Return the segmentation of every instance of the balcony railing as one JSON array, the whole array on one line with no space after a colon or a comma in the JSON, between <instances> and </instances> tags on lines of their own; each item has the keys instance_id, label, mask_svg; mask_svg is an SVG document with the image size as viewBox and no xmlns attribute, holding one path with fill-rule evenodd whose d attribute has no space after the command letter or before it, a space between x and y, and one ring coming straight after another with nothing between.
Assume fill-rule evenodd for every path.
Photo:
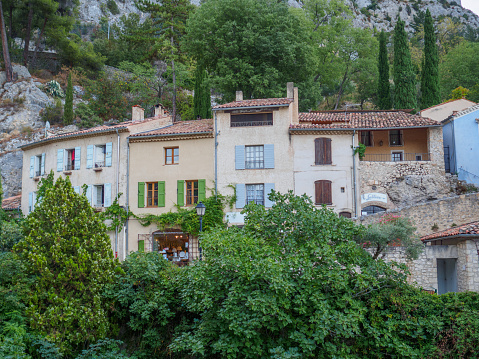
<instances>
[{"instance_id":1,"label":"balcony railing","mask_svg":"<svg viewBox=\"0 0 479 359\"><path fill-rule=\"evenodd\" d=\"M391 154L367 154L361 159L362 161L381 162L392 162L413 161L430 161L431 157L429 153L406 153L398 152Z\"/></svg>"},{"instance_id":2,"label":"balcony railing","mask_svg":"<svg viewBox=\"0 0 479 359\"><path fill-rule=\"evenodd\" d=\"M35 171L35 177L37 177L41 176L41 171Z\"/></svg>"},{"instance_id":3,"label":"balcony railing","mask_svg":"<svg viewBox=\"0 0 479 359\"><path fill-rule=\"evenodd\" d=\"M74 169L74 163L72 162L73 163L69 163L65 165L65 171L70 171Z\"/></svg>"}]
</instances>

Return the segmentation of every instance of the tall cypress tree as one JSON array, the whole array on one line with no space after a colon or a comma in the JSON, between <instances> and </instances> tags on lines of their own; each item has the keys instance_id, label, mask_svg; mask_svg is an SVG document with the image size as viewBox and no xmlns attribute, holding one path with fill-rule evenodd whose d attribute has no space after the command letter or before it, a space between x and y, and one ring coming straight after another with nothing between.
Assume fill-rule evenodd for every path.
<instances>
[{"instance_id":1,"label":"tall cypress tree","mask_svg":"<svg viewBox=\"0 0 479 359\"><path fill-rule=\"evenodd\" d=\"M413 109L417 106L416 97L416 77L412 63L407 34L404 28L405 24L399 17L395 27L394 40L394 82L395 86L394 101L394 107L397 109Z\"/></svg>"},{"instance_id":2,"label":"tall cypress tree","mask_svg":"<svg viewBox=\"0 0 479 359\"><path fill-rule=\"evenodd\" d=\"M73 88L71 76L71 72L70 72L68 77L67 88L66 92L64 109L63 122L64 125L69 125L73 123Z\"/></svg>"},{"instance_id":3,"label":"tall cypress tree","mask_svg":"<svg viewBox=\"0 0 479 359\"><path fill-rule=\"evenodd\" d=\"M423 67L421 75L421 91L422 95L421 100L421 108L427 108L440 103L439 75L438 66L439 60L433 21L429 8L426 12L424 29L425 31L425 43L423 63Z\"/></svg>"},{"instance_id":4,"label":"tall cypress tree","mask_svg":"<svg viewBox=\"0 0 479 359\"><path fill-rule=\"evenodd\" d=\"M194 107L194 113L195 119L198 115L202 118L211 118L211 105L210 90L206 82L207 75L206 71L202 66L198 66L196 70L195 79Z\"/></svg>"},{"instance_id":5,"label":"tall cypress tree","mask_svg":"<svg viewBox=\"0 0 479 359\"><path fill-rule=\"evenodd\" d=\"M391 100L390 88L389 77L389 66L387 48L387 37L385 32L381 31L379 38L379 44L378 67L378 90L377 88L378 105L379 109L384 110L390 109L392 107Z\"/></svg>"}]
</instances>

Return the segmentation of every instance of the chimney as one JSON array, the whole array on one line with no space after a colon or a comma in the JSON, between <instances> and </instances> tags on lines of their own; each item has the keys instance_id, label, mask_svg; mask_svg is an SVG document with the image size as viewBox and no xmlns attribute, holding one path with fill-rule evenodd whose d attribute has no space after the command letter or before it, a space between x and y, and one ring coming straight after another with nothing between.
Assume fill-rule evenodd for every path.
<instances>
[{"instance_id":1,"label":"chimney","mask_svg":"<svg viewBox=\"0 0 479 359\"><path fill-rule=\"evenodd\" d=\"M287 85L287 96L285 97L289 98L293 98L294 96L294 83L292 82L288 82Z\"/></svg>"},{"instance_id":2,"label":"chimney","mask_svg":"<svg viewBox=\"0 0 479 359\"><path fill-rule=\"evenodd\" d=\"M144 109L138 105L136 105L132 107L132 121L143 121L144 119Z\"/></svg>"},{"instance_id":3,"label":"chimney","mask_svg":"<svg viewBox=\"0 0 479 359\"><path fill-rule=\"evenodd\" d=\"M164 115L164 110L161 104L156 104L154 110L154 117L163 117Z\"/></svg>"},{"instance_id":4,"label":"chimney","mask_svg":"<svg viewBox=\"0 0 479 359\"><path fill-rule=\"evenodd\" d=\"M236 91L236 101L243 101L243 92L241 91Z\"/></svg>"}]
</instances>

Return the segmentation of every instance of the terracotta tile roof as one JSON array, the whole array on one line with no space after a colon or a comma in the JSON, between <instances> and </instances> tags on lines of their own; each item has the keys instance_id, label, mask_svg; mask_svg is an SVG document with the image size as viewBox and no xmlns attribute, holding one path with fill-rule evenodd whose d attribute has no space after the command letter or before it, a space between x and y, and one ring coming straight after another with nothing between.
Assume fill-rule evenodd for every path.
<instances>
[{"instance_id":1,"label":"terracotta tile roof","mask_svg":"<svg viewBox=\"0 0 479 359\"><path fill-rule=\"evenodd\" d=\"M465 100L471 102L472 105L476 104L475 102L468 100L464 98L460 98L462 99L454 99L448 100L444 102L427 108L420 111L421 114L423 112L429 110L433 108L442 106L447 104L450 103L462 100Z\"/></svg>"},{"instance_id":2,"label":"terracotta tile roof","mask_svg":"<svg viewBox=\"0 0 479 359\"><path fill-rule=\"evenodd\" d=\"M236 101L220 105L214 106L213 109L236 108L254 107L261 106L275 106L288 105L293 102L293 98L270 98L266 99L252 99L248 100Z\"/></svg>"},{"instance_id":3,"label":"terracotta tile roof","mask_svg":"<svg viewBox=\"0 0 479 359\"><path fill-rule=\"evenodd\" d=\"M182 121L178 121L171 125L158 129L140 133L134 134L130 137L139 137L162 136L174 135L191 134L213 134L213 119L200 119L202 120Z\"/></svg>"},{"instance_id":4,"label":"terracotta tile roof","mask_svg":"<svg viewBox=\"0 0 479 359\"><path fill-rule=\"evenodd\" d=\"M322 111L299 114L299 125L290 125L291 129L376 129L404 128L413 127L423 127L440 126L439 123L431 119L411 114L401 110L396 111Z\"/></svg>"},{"instance_id":5,"label":"terracotta tile roof","mask_svg":"<svg viewBox=\"0 0 479 359\"><path fill-rule=\"evenodd\" d=\"M476 221L452 228L438 232L437 232L421 237L421 241L427 240L436 239L466 234L475 234L479 235L479 221Z\"/></svg>"},{"instance_id":6,"label":"terracotta tile roof","mask_svg":"<svg viewBox=\"0 0 479 359\"><path fill-rule=\"evenodd\" d=\"M15 196L3 199L2 204L2 209L7 210L14 210L20 208L21 204L21 195L16 195L18 196Z\"/></svg>"}]
</instances>

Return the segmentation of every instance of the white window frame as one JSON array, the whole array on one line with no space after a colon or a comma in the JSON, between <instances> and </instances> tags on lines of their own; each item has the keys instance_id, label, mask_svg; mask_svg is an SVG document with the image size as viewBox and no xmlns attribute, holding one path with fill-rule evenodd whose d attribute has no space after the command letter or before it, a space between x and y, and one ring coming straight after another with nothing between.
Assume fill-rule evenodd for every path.
<instances>
[{"instance_id":1,"label":"white window frame","mask_svg":"<svg viewBox=\"0 0 479 359\"><path fill-rule=\"evenodd\" d=\"M245 194L246 204L253 203L263 205L265 205L265 197L264 193L265 191L265 187L264 183L257 183L255 184L246 184L245 187Z\"/></svg>"},{"instance_id":2,"label":"white window frame","mask_svg":"<svg viewBox=\"0 0 479 359\"><path fill-rule=\"evenodd\" d=\"M264 145L246 145L245 148L245 169L264 169L265 167Z\"/></svg>"},{"instance_id":3,"label":"white window frame","mask_svg":"<svg viewBox=\"0 0 479 359\"><path fill-rule=\"evenodd\" d=\"M400 162L404 161L404 150L391 150L391 162ZM400 153L401 155L401 159L399 161L395 161L393 156L395 155L393 154L397 154Z\"/></svg>"},{"instance_id":4,"label":"white window frame","mask_svg":"<svg viewBox=\"0 0 479 359\"><path fill-rule=\"evenodd\" d=\"M106 166L106 144L102 144L98 145L94 145L93 158L93 167L96 168L101 168ZM102 160L98 161L98 157L100 153L100 156L102 153ZM99 149L103 149L102 151Z\"/></svg>"},{"instance_id":5,"label":"white window frame","mask_svg":"<svg viewBox=\"0 0 479 359\"><path fill-rule=\"evenodd\" d=\"M41 171L42 163L42 154L35 156L34 171L34 177L38 177L42 175Z\"/></svg>"},{"instance_id":6,"label":"white window frame","mask_svg":"<svg viewBox=\"0 0 479 359\"><path fill-rule=\"evenodd\" d=\"M92 192L92 206L95 207L104 207L105 205L105 188L104 184L100 184L102 185L93 185ZM101 190L101 203L98 203L98 191Z\"/></svg>"}]
</instances>

